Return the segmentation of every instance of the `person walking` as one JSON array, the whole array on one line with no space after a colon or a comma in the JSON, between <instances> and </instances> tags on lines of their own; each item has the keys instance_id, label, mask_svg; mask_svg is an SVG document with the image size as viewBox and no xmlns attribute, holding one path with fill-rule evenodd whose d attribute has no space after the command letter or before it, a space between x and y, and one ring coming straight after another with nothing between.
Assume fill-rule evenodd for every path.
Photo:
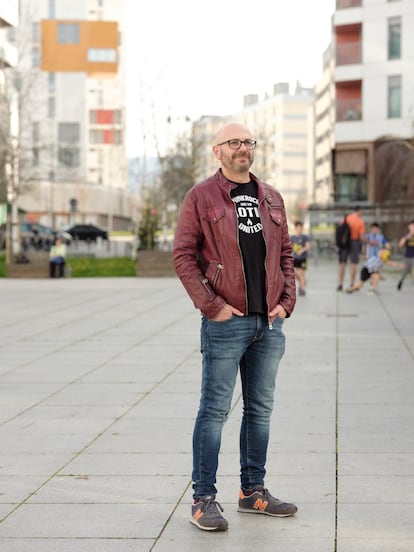
<instances>
[{"instance_id":1,"label":"person walking","mask_svg":"<svg viewBox=\"0 0 414 552\"><path fill-rule=\"evenodd\" d=\"M404 280L411 272L413 268L414 264L414 220L411 220L408 224L408 231L403 235L398 244L400 248L404 248L404 268L399 281L396 288L400 291L402 287Z\"/></svg>"},{"instance_id":2,"label":"person walking","mask_svg":"<svg viewBox=\"0 0 414 552\"><path fill-rule=\"evenodd\" d=\"M299 296L305 296L307 259L311 244L309 236L303 233L303 224L300 220L295 223L295 234L291 234L291 240L293 251L295 276L299 284Z\"/></svg>"},{"instance_id":3,"label":"person walking","mask_svg":"<svg viewBox=\"0 0 414 552\"><path fill-rule=\"evenodd\" d=\"M228 530L228 523L222 514L223 510L217 499L216 477L223 425L227 418L239 370L242 385L243 411L240 433L240 482L238 510L244 513L256 513L279 517L290 516L296 513L298 507L274 497L265 486L266 465L270 423L273 408L276 376L285 348L283 321L292 314L296 299L292 250L283 199L278 191L251 173L256 142L248 128L237 122L224 125L216 135L213 152L221 167L215 174L192 187L187 193L182 204L175 234L173 256L175 270L195 306L202 313L201 328L202 377L200 403L193 433L193 501L190 521L200 529L210 531Z\"/></svg>"},{"instance_id":4,"label":"person walking","mask_svg":"<svg viewBox=\"0 0 414 552\"><path fill-rule=\"evenodd\" d=\"M364 236L366 231L365 227L365 223L362 218L362 208L358 205L354 207L354 212L346 216L346 221L349 226L350 232L350 238L349 247L345 248L339 249L339 267L337 291L342 291L346 265L349 256L351 262L350 275L350 289L354 285L356 276L357 268L361 251L361 247L364 240Z\"/></svg>"}]
</instances>

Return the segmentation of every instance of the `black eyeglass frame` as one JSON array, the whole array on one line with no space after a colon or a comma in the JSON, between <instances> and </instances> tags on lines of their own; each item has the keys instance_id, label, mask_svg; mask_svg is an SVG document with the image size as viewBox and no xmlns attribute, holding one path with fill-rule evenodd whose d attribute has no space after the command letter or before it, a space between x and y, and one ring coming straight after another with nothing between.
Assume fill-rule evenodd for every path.
<instances>
[{"instance_id":1,"label":"black eyeglass frame","mask_svg":"<svg viewBox=\"0 0 414 552\"><path fill-rule=\"evenodd\" d=\"M216 146L221 146L225 144L228 144L229 148L235 150L237 150L241 148L242 144L244 144L247 150L253 150L256 148L257 142L256 140L249 139L243 140L235 139L232 139L216 144ZM236 147L233 147L229 144L232 142L237 142L240 144ZM250 147L247 146L249 145Z\"/></svg>"}]
</instances>

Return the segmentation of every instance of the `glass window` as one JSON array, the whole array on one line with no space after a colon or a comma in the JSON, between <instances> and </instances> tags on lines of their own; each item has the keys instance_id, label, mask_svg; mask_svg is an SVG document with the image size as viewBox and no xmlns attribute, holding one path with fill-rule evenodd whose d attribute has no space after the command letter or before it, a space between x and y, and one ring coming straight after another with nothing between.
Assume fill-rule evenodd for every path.
<instances>
[{"instance_id":1,"label":"glass window","mask_svg":"<svg viewBox=\"0 0 414 552\"><path fill-rule=\"evenodd\" d=\"M55 0L49 0L48 13L49 11L48 15L49 19L55 19L56 15L55 8Z\"/></svg>"},{"instance_id":2,"label":"glass window","mask_svg":"<svg viewBox=\"0 0 414 552\"><path fill-rule=\"evenodd\" d=\"M397 118L401 117L401 76L389 76L388 79L388 118Z\"/></svg>"},{"instance_id":3,"label":"glass window","mask_svg":"<svg viewBox=\"0 0 414 552\"><path fill-rule=\"evenodd\" d=\"M363 174L348 174L345 173L336 175L335 190L335 197L336 201L341 202L362 201L367 200L367 177Z\"/></svg>"},{"instance_id":4,"label":"glass window","mask_svg":"<svg viewBox=\"0 0 414 552\"><path fill-rule=\"evenodd\" d=\"M8 41L13 43L16 39L16 29L13 27L8 27L6 30L6 36Z\"/></svg>"},{"instance_id":5,"label":"glass window","mask_svg":"<svg viewBox=\"0 0 414 552\"><path fill-rule=\"evenodd\" d=\"M402 18L398 17L388 19L388 59L401 59L401 19Z\"/></svg>"},{"instance_id":6,"label":"glass window","mask_svg":"<svg viewBox=\"0 0 414 552\"><path fill-rule=\"evenodd\" d=\"M91 144L122 144L122 133L118 130L109 129L103 130L91 129L89 132L89 140Z\"/></svg>"},{"instance_id":7,"label":"glass window","mask_svg":"<svg viewBox=\"0 0 414 552\"><path fill-rule=\"evenodd\" d=\"M101 130L91 129L89 132L89 139L90 143L95 144L102 144L103 142L103 131Z\"/></svg>"},{"instance_id":8,"label":"glass window","mask_svg":"<svg viewBox=\"0 0 414 552\"><path fill-rule=\"evenodd\" d=\"M80 161L79 148L67 147L59 147L58 154L58 160L60 165L70 168L79 167Z\"/></svg>"},{"instance_id":9,"label":"glass window","mask_svg":"<svg viewBox=\"0 0 414 552\"><path fill-rule=\"evenodd\" d=\"M48 116L49 118L53 118L55 115L55 98L53 97L49 97L48 100Z\"/></svg>"},{"instance_id":10,"label":"glass window","mask_svg":"<svg viewBox=\"0 0 414 552\"><path fill-rule=\"evenodd\" d=\"M37 43L41 42L40 41L40 31L39 22L33 22L32 25L32 42Z\"/></svg>"},{"instance_id":11,"label":"glass window","mask_svg":"<svg viewBox=\"0 0 414 552\"><path fill-rule=\"evenodd\" d=\"M58 42L61 44L78 44L80 40L80 31L79 24L75 23L58 23Z\"/></svg>"},{"instance_id":12,"label":"glass window","mask_svg":"<svg viewBox=\"0 0 414 552\"><path fill-rule=\"evenodd\" d=\"M40 51L38 47L36 46L32 48L32 67L34 68L38 68L40 65Z\"/></svg>"},{"instance_id":13,"label":"glass window","mask_svg":"<svg viewBox=\"0 0 414 552\"><path fill-rule=\"evenodd\" d=\"M95 48L89 48L87 54L87 60L90 62L96 62L115 63L117 59L117 54L115 49Z\"/></svg>"},{"instance_id":14,"label":"glass window","mask_svg":"<svg viewBox=\"0 0 414 552\"><path fill-rule=\"evenodd\" d=\"M39 166L40 156L40 150L38 147L34 147L32 150L32 165L33 167L37 167Z\"/></svg>"},{"instance_id":15,"label":"glass window","mask_svg":"<svg viewBox=\"0 0 414 552\"><path fill-rule=\"evenodd\" d=\"M102 125L106 125L121 124L121 110L107 110L103 109L101 110L91 110L89 114L89 120L90 124Z\"/></svg>"},{"instance_id":16,"label":"glass window","mask_svg":"<svg viewBox=\"0 0 414 552\"><path fill-rule=\"evenodd\" d=\"M35 143L39 142L40 138L40 123L38 122L34 122L32 128L32 134L33 142Z\"/></svg>"},{"instance_id":17,"label":"glass window","mask_svg":"<svg viewBox=\"0 0 414 552\"><path fill-rule=\"evenodd\" d=\"M49 93L54 93L55 91L55 84L56 82L55 73L48 73L48 89Z\"/></svg>"},{"instance_id":18,"label":"glass window","mask_svg":"<svg viewBox=\"0 0 414 552\"><path fill-rule=\"evenodd\" d=\"M64 143L73 144L78 143L80 138L80 127L79 123L58 123L58 138L60 143Z\"/></svg>"}]
</instances>

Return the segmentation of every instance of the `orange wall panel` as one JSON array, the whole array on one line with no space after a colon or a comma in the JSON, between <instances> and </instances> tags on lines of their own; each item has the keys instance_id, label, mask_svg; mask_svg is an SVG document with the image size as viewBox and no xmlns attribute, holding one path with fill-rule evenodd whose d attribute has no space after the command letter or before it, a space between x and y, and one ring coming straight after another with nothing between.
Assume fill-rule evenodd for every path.
<instances>
[{"instance_id":1,"label":"orange wall panel","mask_svg":"<svg viewBox=\"0 0 414 552\"><path fill-rule=\"evenodd\" d=\"M42 20L41 25L41 70L49 72L84 72L89 74L96 73L109 75L118 73L118 62L113 63L105 62L90 62L87 58L88 49L95 48L115 49L118 56L118 22L95 21ZM79 23L79 44L59 44L58 39L58 23Z\"/></svg>"}]
</instances>

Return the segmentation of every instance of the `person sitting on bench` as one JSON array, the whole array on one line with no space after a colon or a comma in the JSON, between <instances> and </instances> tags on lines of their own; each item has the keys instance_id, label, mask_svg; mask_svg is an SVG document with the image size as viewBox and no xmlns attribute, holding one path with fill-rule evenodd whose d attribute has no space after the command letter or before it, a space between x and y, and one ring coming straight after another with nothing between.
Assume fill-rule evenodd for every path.
<instances>
[{"instance_id":1,"label":"person sitting on bench","mask_svg":"<svg viewBox=\"0 0 414 552\"><path fill-rule=\"evenodd\" d=\"M66 246L58 236L55 239L54 245L51 247L49 255L49 274L50 278L56 278L56 272L58 272L58 277L64 277L66 250Z\"/></svg>"}]
</instances>

